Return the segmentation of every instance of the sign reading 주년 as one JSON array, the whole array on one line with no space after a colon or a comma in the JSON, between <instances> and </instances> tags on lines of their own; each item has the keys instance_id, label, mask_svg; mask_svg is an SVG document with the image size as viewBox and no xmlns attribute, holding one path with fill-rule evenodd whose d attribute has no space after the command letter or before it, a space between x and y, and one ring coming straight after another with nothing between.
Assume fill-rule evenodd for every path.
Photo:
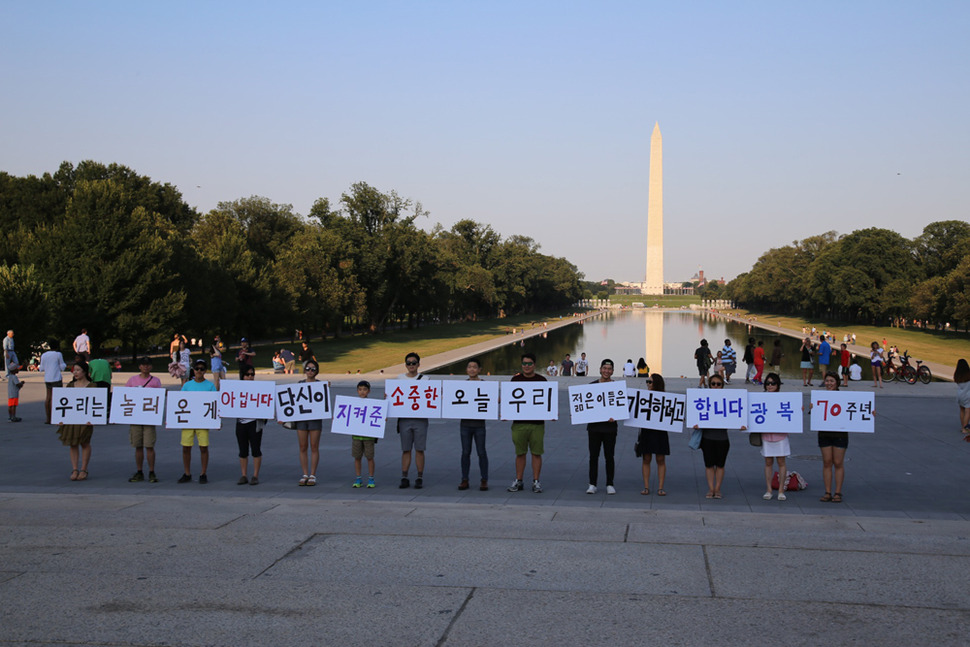
<instances>
[{"instance_id":1,"label":"sign reading \uc8fc\ub144","mask_svg":"<svg viewBox=\"0 0 970 647\"><path fill-rule=\"evenodd\" d=\"M812 431L836 431L870 433L874 433L874 393L813 390L811 394L812 410L811 408L810 426Z\"/></svg>"}]
</instances>

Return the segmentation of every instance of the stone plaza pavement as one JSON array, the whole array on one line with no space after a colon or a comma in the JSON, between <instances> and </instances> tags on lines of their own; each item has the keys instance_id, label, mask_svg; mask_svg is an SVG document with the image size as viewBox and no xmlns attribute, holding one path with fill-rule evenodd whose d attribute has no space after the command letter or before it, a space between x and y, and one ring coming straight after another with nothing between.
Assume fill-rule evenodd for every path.
<instances>
[{"instance_id":1,"label":"stone plaza pavement","mask_svg":"<svg viewBox=\"0 0 970 647\"><path fill-rule=\"evenodd\" d=\"M921 645L965 645L970 631L970 505L967 500L969 445L959 435L954 384L890 385L878 392L876 434L852 436L847 456L844 504L820 503L821 464L813 433L793 437L790 467L803 474L810 486L783 501L764 501L763 460L742 434L733 434L722 501L707 500L701 455L686 448L686 436L672 435L665 497L641 495L640 461L633 454L634 431L620 427L615 497L601 493L585 495L588 461L586 432L569 424L565 407L547 429L542 493L505 491L514 473L508 423L489 423L490 491L457 491L460 453L456 421L431 422L424 490L398 489L400 448L393 433L377 445L377 489L350 489L353 471L348 438L324 433L318 487L296 487L300 472L294 435L271 422L264 434L264 463L258 486L238 486L237 450L230 425L213 434L208 485L197 483L198 453L193 454L194 481L183 485L177 432L160 430L156 483L128 483L134 458L123 426L96 428L89 481L70 482L68 453L42 419L43 384L29 374L19 413L25 422L0 426L0 646L11 645L631 645ZM336 394L350 394L357 377L333 376ZM668 389L682 393L689 381L674 379ZM473 457L472 482L477 485L479 467Z\"/></svg>"}]
</instances>

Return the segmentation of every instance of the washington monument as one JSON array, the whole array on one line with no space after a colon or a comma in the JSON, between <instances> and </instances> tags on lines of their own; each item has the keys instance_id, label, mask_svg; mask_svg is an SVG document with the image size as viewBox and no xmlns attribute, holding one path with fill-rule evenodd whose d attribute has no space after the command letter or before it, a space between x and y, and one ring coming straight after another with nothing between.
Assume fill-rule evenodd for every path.
<instances>
[{"instance_id":1,"label":"washington monument","mask_svg":"<svg viewBox=\"0 0 970 647\"><path fill-rule=\"evenodd\" d=\"M664 294L663 265L663 199L662 140L659 123L655 123L651 138L650 153L648 206L647 221L647 248L645 286L641 293L649 295L660 295Z\"/></svg>"}]
</instances>

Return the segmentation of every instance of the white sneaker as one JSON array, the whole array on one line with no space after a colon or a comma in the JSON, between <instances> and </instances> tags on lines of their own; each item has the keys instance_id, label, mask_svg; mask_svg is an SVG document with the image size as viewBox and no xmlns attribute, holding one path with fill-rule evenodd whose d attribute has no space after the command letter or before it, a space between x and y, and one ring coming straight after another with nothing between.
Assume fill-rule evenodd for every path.
<instances>
[{"instance_id":1,"label":"white sneaker","mask_svg":"<svg viewBox=\"0 0 970 647\"><path fill-rule=\"evenodd\" d=\"M597 487L594 485L590 484L587 489L586 492L588 494L595 494L597 491Z\"/></svg>"},{"instance_id":2,"label":"white sneaker","mask_svg":"<svg viewBox=\"0 0 970 647\"><path fill-rule=\"evenodd\" d=\"M542 488L540 483L538 480L534 480L533 483L532 487L532 491L535 493L542 493Z\"/></svg>"},{"instance_id":3,"label":"white sneaker","mask_svg":"<svg viewBox=\"0 0 970 647\"><path fill-rule=\"evenodd\" d=\"M616 490L614 486L610 485L608 485L606 489L607 494L610 495L614 495L616 494Z\"/></svg>"},{"instance_id":4,"label":"white sneaker","mask_svg":"<svg viewBox=\"0 0 970 647\"><path fill-rule=\"evenodd\" d=\"M780 492L777 498L778 498L779 501L784 501L787 499L786 495L782 492Z\"/></svg>"}]
</instances>

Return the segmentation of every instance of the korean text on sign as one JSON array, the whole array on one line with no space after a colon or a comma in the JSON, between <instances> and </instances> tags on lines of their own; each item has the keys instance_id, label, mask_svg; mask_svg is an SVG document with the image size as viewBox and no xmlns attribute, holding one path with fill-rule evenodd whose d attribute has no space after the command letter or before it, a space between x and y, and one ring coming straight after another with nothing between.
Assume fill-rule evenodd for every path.
<instances>
[{"instance_id":1,"label":"korean text on sign","mask_svg":"<svg viewBox=\"0 0 970 647\"><path fill-rule=\"evenodd\" d=\"M637 389L632 389L627 392L629 418L623 422L625 426L681 433L683 431L686 415L686 395Z\"/></svg>"},{"instance_id":2,"label":"korean text on sign","mask_svg":"<svg viewBox=\"0 0 970 647\"><path fill-rule=\"evenodd\" d=\"M362 436L377 438L383 438L388 407L386 400L381 400L343 396L336 396L335 401L331 429L332 433Z\"/></svg>"},{"instance_id":3,"label":"korean text on sign","mask_svg":"<svg viewBox=\"0 0 970 647\"><path fill-rule=\"evenodd\" d=\"M220 385L219 412L220 417L228 418L271 419L275 416L275 397L276 389L275 382L259 382L251 380L222 380Z\"/></svg>"},{"instance_id":4,"label":"korean text on sign","mask_svg":"<svg viewBox=\"0 0 970 647\"><path fill-rule=\"evenodd\" d=\"M117 424L151 425L158 426L163 425L166 390L159 388L125 387L115 387L111 401L110 414L110 423Z\"/></svg>"},{"instance_id":5,"label":"korean text on sign","mask_svg":"<svg viewBox=\"0 0 970 647\"><path fill-rule=\"evenodd\" d=\"M219 393L214 391L173 391L166 399L166 409L165 426L169 429L221 429L221 419L218 415L218 403Z\"/></svg>"},{"instance_id":6,"label":"korean text on sign","mask_svg":"<svg viewBox=\"0 0 970 647\"><path fill-rule=\"evenodd\" d=\"M584 424L597 422L625 420L629 415L626 393L626 386L624 381L569 386L568 391L569 405L571 424Z\"/></svg>"},{"instance_id":7,"label":"korean text on sign","mask_svg":"<svg viewBox=\"0 0 970 647\"><path fill-rule=\"evenodd\" d=\"M442 418L452 419L496 420L499 416L499 382L478 380L444 380L442 384Z\"/></svg>"},{"instance_id":8,"label":"korean text on sign","mask_svg":"<svg viewBox=\"0 0 970 647\"><path fill-rule=\"evenodd\" d=\"M331 419L332 415L330 403L330 383L325 381L308 382L282 385L276 385L276 419L282 422Z\"/></svg>"},{"instance_id":9,"label":"korean text on sign","mask_svg":"<svg viewBox=\"0 0 970 647\"><path fill-rule=\"evenodd\" d=\"M811 395L812 407L810 421L811 431L836 431L874 433L874 394L868 393L829 391L822 391L812 390Z\"/></svg>"},{"instance_id":10,"label":"korean text on sign","mask_svg":"<svg viewBox=\"0 0 970 647\"><path fill-rule=\"evenodd\" d=\"M385 392L388 405L387 417L408 418L441 418L441 408L442 382L438 380L414 379L390 379L385 381Z\"/></svg>"},{"instance_id":11,"label":"korean text on sign","mask_svg":"<svg viewBox=\"0 0 970 647\"><path fill-rule=\"evenodd\" d=\"M733 429L739 429L747 425L748 407L748 391L739 389L688 389L686 394L687 400L687 427Z\"/></svg>"},{"instance_id":12,"label":"korean text on sign","mask_svg":"<svg viewBox=\"0 0 970 647\"><path fill-rule=\"evenodd\" d=\"M501 400L500 409L500 416L502 420L558 420L558 389L556 383L542 382L518 382L500 382L500 389Z\"/></svg>"},{"instance_id":13,"label":"korean text on sign","mask_svg":"<svg viewBox=\"0 0 970 647\"><path fill-rule=\"evenodd\" d=\"M803 433L802 394L797 392L783 393L767 393L757 392L748 394L748 419L746 431L764 433Z\"/></svg>"},{"instance_id":14,"label":"korean text on sign","mask_svg":"<svg viewBox=\"0 0 970 647\"><path fill-rule=\"evenodd\" d=\"M107 388L79 388L57 387L52 390L52 407L51 424L106 424L108 420L108 410L107 406L108 392Z\"/></svg>"}]
</instances>

